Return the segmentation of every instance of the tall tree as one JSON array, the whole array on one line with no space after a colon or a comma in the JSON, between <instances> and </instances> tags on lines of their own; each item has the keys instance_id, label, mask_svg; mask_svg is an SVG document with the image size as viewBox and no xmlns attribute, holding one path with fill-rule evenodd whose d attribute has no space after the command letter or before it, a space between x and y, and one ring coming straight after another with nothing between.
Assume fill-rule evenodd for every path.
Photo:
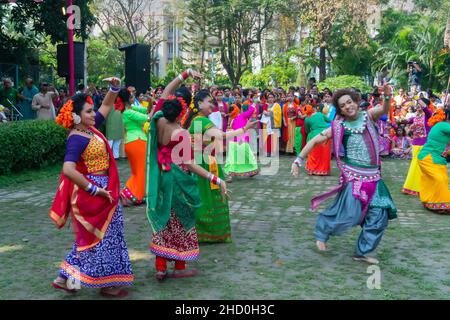
<instances>
[{"instance_id":1,"label":"tall tree","mask_svg":"<svg viewBox=\"0 0 450 320\"><path fill-rule=\"evenodd\" d=\"M62 9L64 3L59 0L48 0L41 2L36 2L33 0L18 0L13 7L10 3L0 3L0 51L4 53L10 53L16 62L26 63L28 53L37 48L46 41L46 36L54 44L58 42L67 41L68 34L67 27L67 16L63 16ZM81 19L81 28L74 30L75 35L85 40L88 36L90 28L94 23L94 18L91 12L90 7L92 0L74 0L73 4L80 7Z\"/></svg>"},{"instance_id":2,"label":"tall tree","mask_svg":"<svg viewBox=\"0 0 450 320\"><path fill-rule=\"evenodd\" d=\"M244 72L251 69L251 55L252 47L261 43L263 33L271 22L277 10L284 5L283 1L275 0L216 0L211 2L213 19L212 20L211 28L208 33L217 37L220 39L220 60L230 79L233 84L239 83L240 79Z\"/></svg>"},{"instance_id":3,"label":"tall tree","mask_svg":"<svg viewBox=\"0 0 450 320\"><path fill-rule=\"evenodd\" d=\"M164 25L163 20L151 13L152 9L155 4L153 0L99 0L94 7L96 14L96 24L99 28L105 40L110 46L119 47L125 44L138 43L146 44L150 46L151 62L152 66L155 62L155 52L159 45L163 40L160 33Z\"/></svg>"},{"instance_id":4,"label":"tall tree","mask_svg":"<svg viewBox=\"0 0 450 320\"><path fill-rule=\"evenodd\" d=\"M320 61L319 68L319 77L322 82L326 77L326 53L329 49L333 31L339 29L339 38L342 43L349 45L356 42L365 41L366 33L366 25L368 0L338 0L330 1L302 0L299 13L304 24L308 25L319 49L319 57Z\"/></svg>"},{"instance_id":5,"label":"tall tree","mask_svg":"<svg viewBox=\"0 0 450 320\"><path fill-rule=\"evenodd\" d=\"M211 0L189 0L184 8L185 11L184 28L182 44L182 50L186 53L187 59L186 63L195 66L195 68L203 72L205 71L205 54L208 49L208 45L207 41L208 35L208 26L210 25L213 18L212 11L210 4Z\"/></svg>"}]
</instances>

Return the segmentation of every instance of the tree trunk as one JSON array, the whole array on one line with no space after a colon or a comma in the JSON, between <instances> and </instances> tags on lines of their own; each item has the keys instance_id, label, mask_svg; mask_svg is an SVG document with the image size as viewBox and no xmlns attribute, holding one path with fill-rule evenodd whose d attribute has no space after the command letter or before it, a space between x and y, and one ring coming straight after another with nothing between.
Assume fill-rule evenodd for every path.
<instances>
[{"instance_id":1,"label":"tree trunk","mask_svg":"<svg viewBox=\"0 0 450 320\"><path fill-rule=\"evenodd\" d=\"M320 54L319 73L319 82L321 82L325 80L326 78L326 47L320 46Z\"/></svg>"}]
</instances>

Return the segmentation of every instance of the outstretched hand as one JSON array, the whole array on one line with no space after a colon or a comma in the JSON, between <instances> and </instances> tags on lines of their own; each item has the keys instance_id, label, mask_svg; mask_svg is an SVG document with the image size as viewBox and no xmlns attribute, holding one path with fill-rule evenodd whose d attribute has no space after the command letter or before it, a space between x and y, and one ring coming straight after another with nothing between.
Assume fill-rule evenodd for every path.
<instances>
[{"instance_id":1,"label":"outstretched hand","mask_svg":"<svg viewBox=\"0 0 450 320\"><path fill-rule=\"evenodd\" d=\"M102 80L105 81L109 82L112 87L116 88L120 87L121 83L121 80L119 78L115 77L109 77Z\"/></svg>"},{"instance_id":2,"label":"outstretched hand","mask_svg":"<svg viewBox=\"0 0 450 320\"><path fill-rule=\"evenodd\" d=\"M228 190L225 181L222 180L220 184L220 189L222 197L223 204L224 202L225 204L228 196L228 199L231 199L231 190Z\"/></svg>"},{"instance_id":3,"label":"outstretched hand","mask_svg":"<svg viewBox=\"0 0 450 320\"><path fill-rule=\"evenodd\" d=\"M98 188L97 196L98 194L98 196L102 196L106 198L108 198L111 204L113 201L113 199L111 195L111 191L108 191L102 188Z\"/></svg>"},{"instance_id":4,"label":"outstretched hand","mask_svg":"<svg viewBox=\"0 0 450 320\"><path fill-rule=\"evenodd\" d=\"M246 132L247 130L252 128L256 128L258 123L261 121L257 120L253 120L255 121L251 121L247 122L246 126L245 127Z\"/></svg>"},{"instance_id":5,"label":"outstretched hand","mask_svg":"<svg viewBox=\"0 0 450 320\"><path fill-rule=\"evenodd\" d=\"M192 78L197 79L203 79L204 77L201 73L193 70L190 70L189 74Z\"/></svg>"},{"instance_id":6,"label":"outstretched hand","mask_svg":"<svg viewBox=\"0 0 450 320\"><path fill-rule=\"evenodd\" d=\"M390 84L389 83L385 83L383 87L383 90L384 96L392 96L392 88Z\"/></svg>"}]
</instances>

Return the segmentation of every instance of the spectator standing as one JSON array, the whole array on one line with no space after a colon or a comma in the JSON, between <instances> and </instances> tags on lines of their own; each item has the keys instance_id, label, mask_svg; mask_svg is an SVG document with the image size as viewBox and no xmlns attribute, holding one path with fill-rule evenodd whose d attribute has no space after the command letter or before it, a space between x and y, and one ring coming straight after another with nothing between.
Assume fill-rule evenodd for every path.
<instances>
[{"instance_id":1,"label":"spectator standing","mask_svg":"<svg viewBox=\"0 0 450 320\"><path fill-rule=\"evenodd\" d=\"M33 79L29 78L28 77L25 81L25 88L23 88L22 92L21 92L24 98L21 102L20 106L20 110L23 115L23 119L26 120L30 119L29 120L37 118L36 117L36 111L32 109L32 101L34 96L39 93L39 89L34 85Z\"/></svg>"},{"instance_id":2,"label":"spectator standing","mask_svg":"<svg viewBox=\"0 0 450 320\"><path fill-rule=\"evenodd\" d=\"M4 106L6 108L10 110L17 106L19 98L23 97L16 89L12 87L12 83L11 79L7 78L3 80L3 86L0 90L0 104Z\"/></svg>"},{"instance_id":3,"label":"spectator standing","mask_svg":"<svg viewBox=\"0 0 450 320\"><path fill-rule=\"evenodd\" d=\"M55 109L53 103L53 99L56 94L53 90L54 90L52 86L50 86L46 83L42 83L40 87L40 92L33 97L32 104L32 109L37 111L37 119L42 120L48 120L56 118L56 114Z\"/></svg>"}]
</instances>

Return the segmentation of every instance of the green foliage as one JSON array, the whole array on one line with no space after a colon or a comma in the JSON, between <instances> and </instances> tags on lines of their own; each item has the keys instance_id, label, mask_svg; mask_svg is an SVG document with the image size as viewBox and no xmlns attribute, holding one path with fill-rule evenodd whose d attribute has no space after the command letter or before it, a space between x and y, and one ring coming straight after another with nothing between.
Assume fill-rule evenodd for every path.
<instances>
[{"instance_id":1,"label":"green foliage","mask_svg":"<svg viewBox=\"0 0 450 320\"><path fill-rule=\"evenodd\" d=\"M368 43L364 44L357 44L353 46L343 46L335 47L335 56L332 62L332 68L336 75L351 75L364 76L371 75L371 64L373 61L373 57L379 46L377 42L369 39Z\"/></svg>"},{"instance_id":2,"label":"green foliage","mask_svg":"<svg viewBox=\"0 0 450 320\"><path fill-rule=\"evenodd\" d=\"M262 88L270 86L280 86L284 87L295 82L299 71L296 64L292 62L291 58L295 57L298 53L295 48L288 52L280 55L270 64L261 69L259 73L255 74L249 71L246 72L241 79L242 84L247 87L257 87Z\"/></svg>"},{"instance_id":3,"label":"green foliage","mask_svg":"<svg viewBox=\"0 0 450 320\"><path fill-rule=\"evenodd\" d=\"M155 87L159 85L163 85L165 86L171 82L176 76L186 70L187 68L186 66L181 59L182 58L175 58L174 62L176 63L174 64L168 64L167 67L167 71L165 76L161 78L151 78L153 79L151 85L153 87Z\"/></svg>"},{"instance_id":4,"label":"green foliage","mask_svg":"<svg viewBox=\"0 0 450 320\"><path fill-rule=\"evenodd\" d=\"M390 9L383 18L382 27L377 38L382 44L375 54L375 59L372 64L372 69L373 73L385 70L389 71L389 76L397 79L401 86L406 87L408 82L407 62L413 60L417 61L423 70L422 88L442 89L445 86L450 69L448 62L450 59L449 51L444 50L443 41L445 24L443 20L434 15L426 16L427 15L408 14Z\"/></svg>"},{"instance_id":5,"label":"green foliage","mask_svg":"<svg viewBox=\"0 0 450 320\"><path fill-rule=\"evenodd\" d=\"M54 121L32 120L13 122L0 124L0 150L2 150L0 154L0 175L18 171L26 169L41 168L51 164L61 162L65 153L65 149L67 133L65 129L57 125Z\"/></svg>"},{"instance_id":6,"label":"green foliage","mask_svg":"<svg viewBox=\"0 0 450 320\"><path fill-rule=\"evenodd\" d=\"M124 66L124 62L123 53L116 49L110 46L103 40L99 38L94 38L89 40L87 49L88 59L88 82L91 83L97 84L101 83L101 80L109 76L113 75L115 76L123 74Z\"/></svg>"},{"instance_id":7,"label":"green foliage","mask_svg":"<svg viewBox=\"0 0 450 320\"><path fill-rule=\"evenodd\" d=\"M67 23L67 17L63 16L61 9L65 1L55 0L48 0L38 3L33 0L24 0L18 1L11 11L11 18L14 23L16 32L20 33L26 30L29 30L28 26L32 25L32 29L36 35L48 35L53 43L67 40L68 34ZM74 0L72 5L77 5L80 9L81 16L80 18L81 28L74 30L74 34L84 39L88 37L88 30L94 23L94 17L90 11L89 6L92 0ZM1 9L8 4L4 5L0 5Z\"/></svg>"},{"instance_id":8,"label":"green foliage","mask_svg":"<svg viewBox=\"0 0 450 320\"><path fill-rule=\"evenodd\" d=\"M359 89L363 92L368 92L372 91L372 88L366 84L362 78L357 76L351 75L342 75L340 76L327 78L325 81L318 83L319 90L323 90L326 87L333 91L338 89L347 88L355 88Z\"/></svg>"}]
</instances>

